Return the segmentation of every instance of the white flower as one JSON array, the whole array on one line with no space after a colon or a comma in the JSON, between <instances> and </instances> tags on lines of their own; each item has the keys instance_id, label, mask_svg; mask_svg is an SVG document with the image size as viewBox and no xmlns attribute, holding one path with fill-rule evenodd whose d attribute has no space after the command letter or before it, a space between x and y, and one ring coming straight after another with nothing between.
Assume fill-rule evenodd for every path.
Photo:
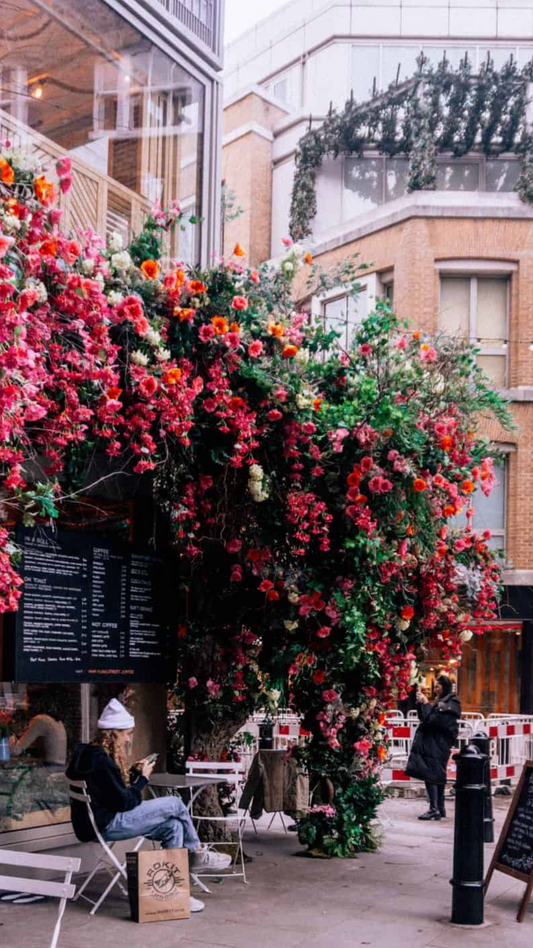
<instances>
[{"instance_id":1,"label":"white flower","mask_svg":"<svg viewBox=\"0 0 533 948\"><path fill-rule=\"evenodd\" d=\"M396 626L398 630L403 631L404 631L408 629L410 625L410 621L408 620L403 619L399 619L397 620L396 621Z\"/></svg>"},{"instance_id":2,"label":"white flower","mask_svg":"<svg viewBox=\"0 0 533 948\"><path fill-rule=\"evenodd\" d=\"M300 364L305 365L309 363L310 355L310 351L305 348L299 348L296 354L295 358L295 362Z\"/></svg>"},{"instance_id":3,"label":"white flower","mask_svg":"<svg viewBox=\"0 0 533 948\"><path fill-rule=\"evenodd\" d=\"M144 338L149 344L154 346L158 346L161 341L160 333L153 329L149 329L145 334Z\"/></svg>"},{"instance_id":4,"label":"white flower","mask_svg":"<svg viewBox=\"0 0 533 948\"><path fill-rule=\"evenodd\" d=\"M31 279L26 281L25 286L27 289L31 289L36 291L38 295L37 299L39 303L45 303L48 298L48 294L45 285L41 281L31 280Z\"/></svg>"},{"instance_id":5,"label":"white flower","mask_svg":"<svg viewBox=\"0 0 533 948\"><path fill-rule=\"evenodd\" d=\"M3 223L5 230L10 231L19 230L21 226L21 221L15 216L11 214L6 214L3 219Z\"/></svg>"},{"instance_id":6,"label":"white flower","mask_svg":"<svg viewBox=\"0 0 533 948\"><path fill-rule=\"evenodd\" d=\"M171 358L171 354L169 350L160 348L156 350L155 354L156 360L162 362L167 361Z\"/></svg>"},{"instance_id":7,"label":"white flower","mask_svg":"<svg viewBox=\"0 0 533 948\"><path fill-rule=\"evenodd\" d=\"M115 290L111 290L107 295L107 298L110 305L114 306L118 305L122 302L124 298L123 294Z\"/></svg>"},{"instance_id":8,"label":"white flower","mask_svg":"<svg viewBox=\"0 0 533 948\"><path fill-rule=\"evenodd\" d=\"M299 601L299 595L297 591L290 591L288 595L288 599L291 604L297 604Z\"/></svg>"},{"instance_id":9,"label":"white flower","mask_svg":"<svg viewBox=\"0 0 533 948\"><path fill-rule=\"evenodd\" d=\"M105 281L103 274L100 272L95 275L95 281L99 282L102 286L104 285Z\"/></svg>"},{"instance_id":10,"label":"white flower","mask_svg":"<svg viewBox=\"0 0 533 948\"><path fill-rule=\"evenodd\" d=\"M264 474L263 470L261 466L257 464L252 464L249 469L249 480L262 481Z\"/></svg>"},{"instance_id":11,"label":"white flower","mask_svg":"<svg viewBox=\"0 0 533 948\"><path fill-rule=\"evenodd\" d=\"M124 251L117 253L113 254L111 258L111 262L114 267L119 270L129 270L132 266L132 260L128 251L124 250Z\"/></svg>"},{"instance_id":12,"label":"white flower","mask_svg":"<svg viewBox=\"0 0 533 948\"><path fill-rule=\"evenodd\" d=\"M284 626L287 631L291 632L297 629L299 624L297 621L285 620L284 621Z\"/></svg>"},{"instance_id":13,"label":"white flower","mask_svg":"<svg viewBox=\"0 0 533 948\"><path fill-rule=\"evenodd\" d=\"M91 258L84 258L82 262L82 268L85 274L92 274L95 266L95 261Z\"/></svg>"},{"instance_id":14,"label":"white flower","mask_svg":"<svg viewBox=\"0 0 533 948\"><path fill-rule=\"evenodd\" d=\"M131 355L131 361L140 366L147 366L149 362L148 358L141 350L135 350Z\"/></svg>"},{"instance_id":15,"label":"white flower","mask_svg":"<svg viewBox=\"0 0 533 948\"><path fill-rule=\"evenodd\" d=\"M124 242L122 234L114 230L110 235L108 239L108 247L109 251L113 254L120 252L123 248Z\"/></svg>"},{"instance_id":16,"label":"white flower","mask_svg":"<svg viewBox=\"0 0 533 948\"><path fill-rule=\"evenodd\" d=\"M277 689L272 689L266 692L266 693L270 703L277 706L278 703L281 696L281 691Z\"/></svg>"},{"instance_id":17,"label":"white flower","mask_svg":"<svg viewBox=\"0 0 533 948\"><path fill-rule=\"evenodd\" d=\"M461 641L465 643L471 640L473 636L473 632L470 630L466 629L461 632L459 638L460 636Z\"/></svg>"},{"instance_id":18,"label":"white flower","mask_svg":"<svg viewBox=\"0 0 533 948\"><path fill-rule=\"evenodd\" d=\"M296 393L295 400L298 408L303 409L310 407L314 400L310 397L301 393Z\"/></svg>"},{"instance_id":19,"label":"white flower","mask_svg":"<svg viewBox=\"0 0 533 948\"><path fill-rule=\"evenodd\" d=\"M249 469L248 489L254 500L258 503L265 501L269 496L268 484L264 475L263 469L260 465L254 464Z\"/></svg>"},{"instance_id":20,"label":"white flower","mask_svg":"<svg viewBox=\"0 0 533 948\"><path fill-rule=\"evenodd\" d=\"M290 261L287 260L282 263L282 269L287 273L292 273L294 270L294 264Z\"/></svg>"}]
</instances>

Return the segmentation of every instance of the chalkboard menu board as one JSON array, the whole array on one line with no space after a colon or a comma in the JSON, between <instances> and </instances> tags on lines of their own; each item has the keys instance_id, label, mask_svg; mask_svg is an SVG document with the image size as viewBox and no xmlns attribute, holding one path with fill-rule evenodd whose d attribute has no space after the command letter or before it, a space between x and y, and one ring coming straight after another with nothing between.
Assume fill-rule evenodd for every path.
<instances>
[{"instance_id":1,"label":"chalkboard menu board","mask_svg":"<svg viewBox=\"0 0 533 948\"><path fill-rule=\"evenodd\" d=\"M523 920L533 888L533 761L528 761L524 766L519 783L516 790L490 866L485 885L487 889L494 871L497 870L527 883L527 888L518 913L518 922Z\"/></svg>"},{"instance_id":2,"label":"chalkboard menu board","mask_svg":"<svg viewBox=\"0 0 533 948\"><path fill-rule=\"evenodd\" d=\"M151 553L138 551L127 544L103 538L65 531L55 532L42 528L29 529L21 528L17 536L22 552L21 574L24 582L16 624L15 668L17 681L80 682L99 680L165 681L171 676L170 633L167 610L170 583L163 559Z\"/></svg>"}]
</instances>

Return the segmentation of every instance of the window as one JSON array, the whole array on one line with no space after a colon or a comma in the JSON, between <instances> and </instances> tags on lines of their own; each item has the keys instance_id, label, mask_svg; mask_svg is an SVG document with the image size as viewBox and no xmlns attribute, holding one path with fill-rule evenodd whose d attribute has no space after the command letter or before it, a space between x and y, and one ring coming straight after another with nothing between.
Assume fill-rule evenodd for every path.
<instances>
[{"instance_id":1,"label":"window","mask_svg":"<svg viewBox=\"0 0 533 948\"><path fill-rule=\"evenodd\" d=\"M440 329L448 336L461 336L468 340L480 350L477 360L477 364L498 388L505 388L507 383L507 354L509 277L491 276L454 276L441 274L439 315Z\"/></svg>"},{"instance_id":2,"label":"window","mask_svg":"<svg viewBox=\"0 0 533 948\"><path fill-rule=\"evenodd\" d=\"M491 533L491 538L488 544L490 548L503 554L506 546L506 498L508 474L506 460L494 466L497 482L487 498L479 488L473 495L474 516L472 520L472 524L477 533L489 529ZM466 506L464 511L450 521L451 527L463 528L467 525Z\"/></svg>"},{"instance_id":3,"label":"window","mask_svg":"<svg viewBox=\"0 0 533 948\"><path fill-rule=\"evenodd\" d=\"M323 319L326 331L333 330L340 334L338 342L342 348L349 349L353 347L354 337L359 325L373 309L376 299L387 297L390 303L392 299L393 275L392 270L380 275L374 274L357 281L359 288L359 293L355 298L347 294L342 286L319 297L315 297L312 302L312 312Z\"/></svg>"}]
</instances>

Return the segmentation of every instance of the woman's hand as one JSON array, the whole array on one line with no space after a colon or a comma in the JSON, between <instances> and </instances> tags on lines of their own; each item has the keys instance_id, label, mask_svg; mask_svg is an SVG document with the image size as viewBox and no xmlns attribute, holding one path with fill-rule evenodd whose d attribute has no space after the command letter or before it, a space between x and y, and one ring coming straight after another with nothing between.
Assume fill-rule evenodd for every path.
<instances>
[{"instance_id":1,"label":"woman's hand","mask_svg":"<svg viewBox=\"0 0 533 948\"><path fill-rule=\"evenodd\" d=\"M140 761L138 766L139 766L142 776L149 779L153 771L156 761L149 762L145 760L146 761Z\"/></svg>"},{"instance_id":2,"label":"woman's hand","mask_svg":"<svg viewBox=\"0 0 533 948\"><path fill-rule=\"evenodd\" d=\"M423 692L419 690L416 695L416 699L417 703L421 704L425 704L429 701L427 697Z\"/></svg>"}]
</instances>

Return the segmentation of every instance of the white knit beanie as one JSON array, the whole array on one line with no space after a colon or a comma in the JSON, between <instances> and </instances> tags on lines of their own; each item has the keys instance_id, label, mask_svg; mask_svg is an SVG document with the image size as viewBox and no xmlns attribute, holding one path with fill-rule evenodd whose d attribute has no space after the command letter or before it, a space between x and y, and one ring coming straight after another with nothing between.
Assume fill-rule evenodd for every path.
<instances>
[{"instance_id":1,"label":"white knit beanie","mask_svg":"<svg viewBox=\"0 0 533 948\"><path fill-rule=\"evenodd\" d=\"M97 723L98 729L115 730L124 730L136 727L134 718L118 700L113 697L105 707Z\"/></svg>"}]
</instances>

